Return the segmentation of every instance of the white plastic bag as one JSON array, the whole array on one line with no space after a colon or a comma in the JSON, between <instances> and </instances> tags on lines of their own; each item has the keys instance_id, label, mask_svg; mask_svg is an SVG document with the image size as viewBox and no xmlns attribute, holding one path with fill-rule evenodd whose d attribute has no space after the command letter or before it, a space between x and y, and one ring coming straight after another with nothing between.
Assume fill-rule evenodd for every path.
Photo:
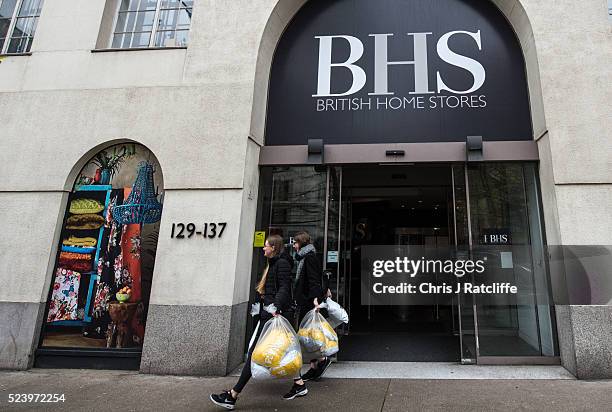
<instances>
[{"instance_id":1,"label":"white plastic bag","mask_svg":"<svg viewBox=\"0 0 612 412\"><path fill-rule=\"evenodd\" d=\"M263 379L275 377L294 377L298 376L302 365L302 359L300 345L297 335L287 319L279 315L271 319L264 324L261 335L256 344L251 357L251 368L252 374L255 379Z\"/></svg>"},{"instance_id":2,"label":"white plastic bag","mask_svg":"<svg viewBox=\"0 0 612 412\"><path fill-rule=\"evenodd\" d=\"M306 314L300 325L298 332L298 336L304 352L309 353L317 352L324 356L330 356L338 352L338 336L327 320L318 312L313 309Z\"/></svg>"},{"instance_id":3,"label":"white plastic bag","mask_svg":"<svg viewBox=\"0 0 612 412\"><path fill-rule=\"evenodd\" d=\"M254 317L260 314L260 303L258 302L252 304L250 314L253 318Z\"/></svg>"},{"instance_id":4,"label":"white plastic bag","mask_svg":"<svg viewBox=\"0 0 612 412\"><path fill-rule=\"evenodd\" d=\"M349 320L348 314L345 309L340 306L339 304L328 297L325 302L320 305L323 308L327 308L328 314L329 316L327 320L333 328L335 328L342 324L348 324Z\"/></svg>"},{"instance_id":5,"label":"white plastic bag","mask_svg":"<svg viewBox=\"0 0 612 412\"><path fill-rule=\"evenodd\" d=\"M261 305L258 301L258 303L254 303L252 304L250 313L252 317L254 317L260 314L260 311ZM274 304L273 303L263 307L264 310L269 313L272 314L276 313L278 310Z\"/></svg>"}]
</instances>

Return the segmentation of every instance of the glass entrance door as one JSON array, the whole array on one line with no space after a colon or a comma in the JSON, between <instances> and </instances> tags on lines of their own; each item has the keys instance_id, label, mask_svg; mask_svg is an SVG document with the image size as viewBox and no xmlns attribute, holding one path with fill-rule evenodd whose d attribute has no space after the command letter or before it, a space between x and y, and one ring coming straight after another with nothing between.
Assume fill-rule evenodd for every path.
<instances>
[{"instance_id":1,"label":"glass entrance door","mask_svg":"<svg viewBox=\"0 0 612 412\"><path fill-rule=\"evenodd\" d=\"M467 180L469 184L469 223L474 257L487 260L486 280L490 283L508 284L517 286L517 294L479 294L474 297L477 333L477 353L479 362L495 361L499 357L514 357L520 360L554 356L558 353L555 342L554 311L550 297L540 209L535 165L515 163L484 163L467 166Z\"/></svg>"},{"instance_id":2,"label":"glass entrance door","mask_svg":"<svg viewBox=\"0 0 612 412\"><path fill-rule=\"evenodd\" d=\"M451 166L453 198L454 246L456 259L473 259L473 242L470 231L471 219L469 204L469 190L467 170L464 164ZM460 358L462 364L473 364L477 362L477 350L478 344L477 323L475 315L475 302L473 294L461 291L453 297L456 304L457 313L458 333L460 340Z\"/></svg>"},{"instance_id":3,"label":"glass entrance door","mask_svg":"<svg viewBox=\"0 0 612 412\"><path fill-rule=\"evenodd\" d=\"M343 194L342 187L343 171L342 167L329 167L327 180L326 223L326 235L324 255L324 275L328 281L329 288L332 293L332 298L342 306L350 313L351 304L350 299L350 283L347 279L349 269L350 249L350 238L348 220L348 203ZM340 325L338 332L342 334L348 333L350 325Z\"/></svg>"}]
</instances>

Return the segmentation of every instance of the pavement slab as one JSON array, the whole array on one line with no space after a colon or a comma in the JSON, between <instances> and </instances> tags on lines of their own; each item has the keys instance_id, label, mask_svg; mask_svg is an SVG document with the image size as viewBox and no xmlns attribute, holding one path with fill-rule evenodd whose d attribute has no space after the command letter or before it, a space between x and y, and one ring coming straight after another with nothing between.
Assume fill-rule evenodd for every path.
<instances>
[{"instance_id":1,"label":"pavement slab","mask_svg":"<svg viewBox=\"0 0 612 412\"><path fill-rule=\"evenodd\" d=\"M282 400L282 395L291 387L291 380L249 381L239 400L237 410L254 411L311 411L315 410L359 412L404 411L579 411L612 411L612 381L583 381L563 379L511 380L498 379L484 380L436 379L362 379L358 378L340 379L326 377L319 382L308 382L309 394L291 401ZM28 371L0 371L0 410L55 411L96 411L114 409L125 411L222 411L208 400L209 394L230 388L237 381L235 376L219 377L160 376L121 371L65 369L33 369ZM63 403L7 403L10 393L64 393L67 400Z\"/></svg>"}]
</instances>

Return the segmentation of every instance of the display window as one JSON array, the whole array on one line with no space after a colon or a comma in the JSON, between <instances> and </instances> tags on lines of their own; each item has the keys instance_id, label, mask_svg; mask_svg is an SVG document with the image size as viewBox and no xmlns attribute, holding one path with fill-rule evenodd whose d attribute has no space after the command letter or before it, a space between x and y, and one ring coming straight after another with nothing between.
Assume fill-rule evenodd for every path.
<instances>
[{"instance_id":1,"label":"display window","mask_svg":"<svg viewBox=\"0 0 612 412\"><path fill-rule=\"evenodd\" d=\"M142 348L147 316L163 201L163 179L160 166L154 155L144 146L136 144L120 144L102 150L89 160L80 172L69 195L62 226L44 320L40 346L44 348L129 348Z\"/></svg>"}]
</instances>

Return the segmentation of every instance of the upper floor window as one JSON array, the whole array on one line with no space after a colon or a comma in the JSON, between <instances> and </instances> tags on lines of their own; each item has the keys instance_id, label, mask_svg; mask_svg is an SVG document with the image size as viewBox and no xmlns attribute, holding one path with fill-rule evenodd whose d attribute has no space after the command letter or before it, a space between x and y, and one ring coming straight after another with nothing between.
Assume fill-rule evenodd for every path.
<instances>
[{"instance_id":1,"label":"upper floor window","mask_svg":"<svg viewBox=\"0 0 612 412\"><path fill-rule=\"evenodd\" d=\"M26 53L30 51L31 46L44 0L0 0L0 54L22 53Z\"/></svg>"},{"instance_id":2,"label":"upper floor window","mask_svg":"<svg viewBox=\"0 0 612 412\"><path fill-rule=\"evenodd\" d=\"M121 0L119 6L111 48L177 47L183 47L187 46L192 13L193 0Z\"/></svg>"}]
</instances>

